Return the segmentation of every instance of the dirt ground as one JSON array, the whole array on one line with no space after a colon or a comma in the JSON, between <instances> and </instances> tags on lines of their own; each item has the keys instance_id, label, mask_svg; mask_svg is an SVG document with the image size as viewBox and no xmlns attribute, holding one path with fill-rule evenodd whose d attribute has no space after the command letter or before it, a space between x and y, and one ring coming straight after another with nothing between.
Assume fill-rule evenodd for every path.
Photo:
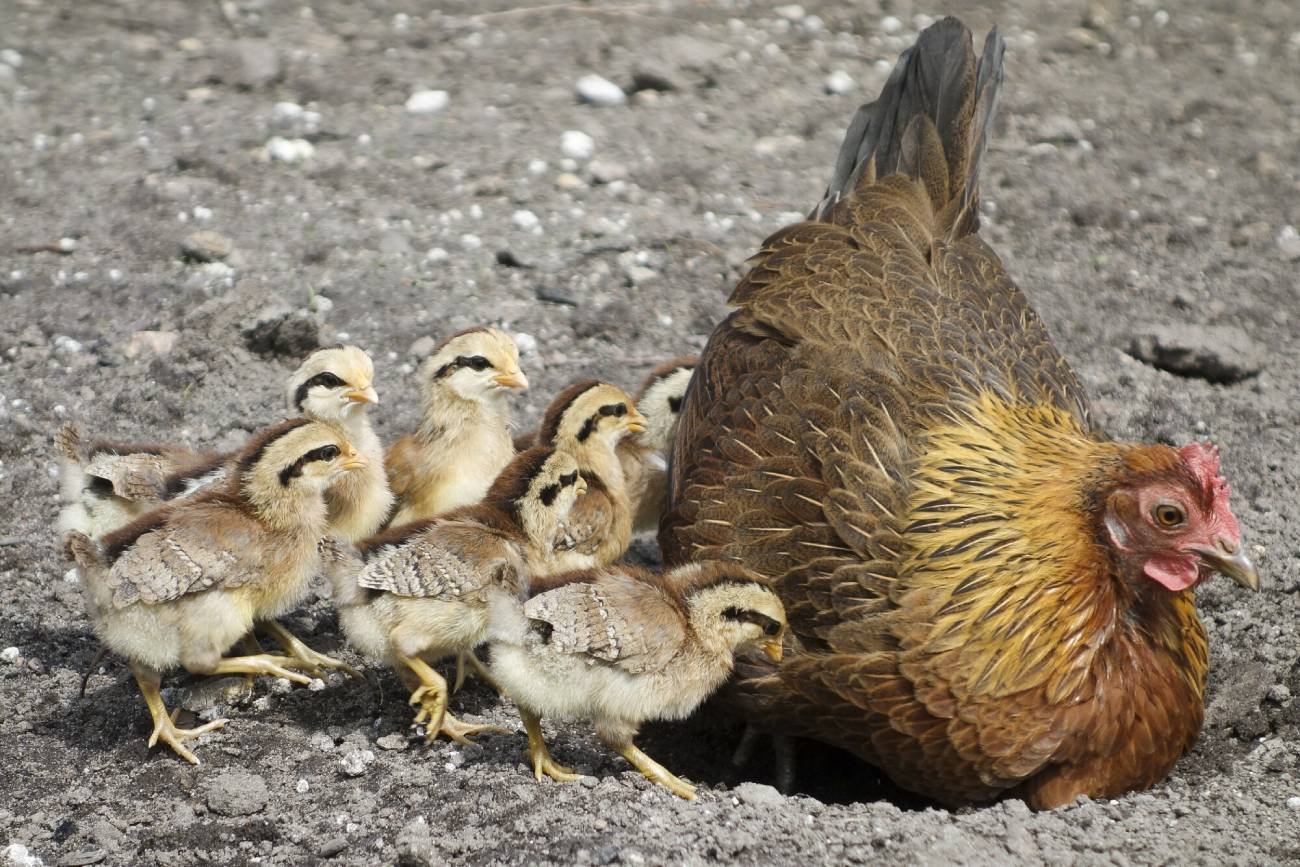
<instances>
[{"instance_id":1,"label":"dirt ground","mask_svg":"<svg viewBox=\"0 0 1300 867\"><path fill-rule=\"evenodd\" d=\"M0 503L0 708L0 848L12 864L903 863L1264 864L1300 861L1300 530L1296 530L1300 393L1300 6L1290 0L1154 2L890 2L665 0L510 6L500 2L0 0ZM432 339L472 323L501 323L519 336L532 389L516 408L529 424L559 387L591 374L633 387L656 360L701 348L748 253L818 198L844 127L931 14L958 13L979 33L998 22L1008 41L1002 120L985 168L985 233L1039 308L1116 436L1181 440L1207 435L1223 445L1236 509L1267 587L1255 597L1217 580L1198 594L1213 653L1205 734L1167 781L1149 792L1033 815L1020 801L949 813L885 786L871 769L814 745L800 747L797 795L775 792L769 755L731 767L739 725L715 708L682 725L649 727L641 745L703 789L695 804L653 788L581 729L551 729L556 755L589 776L569 786L535 782L522 764L523 735L511 708L477 683L454 700L462 716L511 728L470 748L409 741L406 699L393 675L371 669L365 682L333 679L321 690L260 684L246 697L173 675L171 701L233 723L199 743L200 768L145 745L149 718L125 668L108 660L77 690L98 648L52 529L58 494L50 436L68 418L101 435L231 445L282 414L282 381L313 340L357 342L376 356L380 433L392 438L415 424L413 369ZM352 658L323 597L288 619L316 647ZM586 104L574 89L593 72L632 92L623 105ZM408 97L420 90L446 91L440 111L408 111ZM437 108L442 97L424 95L409 106Z\"/></svg>"}]
</instances>

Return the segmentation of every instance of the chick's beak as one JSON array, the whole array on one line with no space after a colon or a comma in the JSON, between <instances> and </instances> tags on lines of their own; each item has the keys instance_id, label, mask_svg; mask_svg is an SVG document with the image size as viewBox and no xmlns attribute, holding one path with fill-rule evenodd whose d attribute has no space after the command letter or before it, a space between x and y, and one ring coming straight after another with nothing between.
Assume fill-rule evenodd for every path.
<instances>
[{"instance_id":1,"label":"chick's beak","mask_svg":"<svg viewBox=\"0 0 1300 867\"><path fill-rule=\"evenodd\" d=\"M529 386L528 380L521 371L517 370L512 372L500 374L494 377L492 381L499 387L511 390L526 390Z\"/></svg>"},{"instance_id":2,"label":"chick's beak","mask_svg":"<svg viewBox=\"0 0 1300 867\"><path fill-rule=\"evenodd\" d=\"M1226 576L1242 587L1258 592L1261 588L1261 580L1255 567L1245 553L1240 543L1221 539L1213 546L1198 546L1193 550L1210 569Z\"/></svg>"},{"instance_id":3,"label":"chick's beak","mask_svg":"<svg viewBox=\"0 0 1300 867\"><path fill-rule=\"evenodd\" d=\"M363 389L352 389L344 393L344 396L347 400L358 403L369 404L378 404L379 400L376 390L372 387L367 387Z\"/></svg>"},{"instance_id":4,"label":"chick's beak","mask_svg":"<svg viewBox=\"0 0 1300 867\"><path fill-rule=\"evenodd\" d=\"M353 452L345 456L340 465L341 469L346 472L364 469L370 465L370 461L364 454Z\"/></svg>"},{"instance_id":5,"label":"chick's beak","mask_svg":"<svg viewBox=\"0 0 1300 867\"><path fill-rule=\"evenodd\" d=\"M777 663L781 661L783 654L783 648L780 638L774 638L763 645L762 651L772 662Z\"/></svg>"},{"instance_id":6,"label":"chick's beak","mask_svg":"<svg viewBox=\"0 0 1300 867\"><path fill-rule=\"evenodd\" d=\"M638 434L644 432L647 428L646 419L641 413L633 409L626 417L625 424L628 431L634 434Z\"/></svg>"}]
</instances>

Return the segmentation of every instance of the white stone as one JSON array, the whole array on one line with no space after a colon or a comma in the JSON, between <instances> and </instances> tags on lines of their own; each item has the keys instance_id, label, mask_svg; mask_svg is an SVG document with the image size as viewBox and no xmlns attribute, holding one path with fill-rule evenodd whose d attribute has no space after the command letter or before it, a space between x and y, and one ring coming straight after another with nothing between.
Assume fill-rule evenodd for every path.
<instances>
[{"instance_id":1,"label":"white stone","mask_svg":"<svg viewBox=\"0 0 1300 867\"><path fill-rule=\"evenodd\" d=\"M15 646L9 646L0 651L0 661L12 664L20 657L20 650Z\"/></svg>"},{"instance_id":2,"label":"white stone","mask_svg":"<svg viewBox=\"0 0 1300 867\"><path fill-rule=\"evenodd\" d=\"M880 23L880 29L887 34L893 34L898 32L902 29L903 25L902 21L897 16L885 16Z\"/></svg>"},{"instance_id":3,"label":"white stone","mask_svg":"<svg viewBox=\"0 0 1300 867\"><path fill-rule=\"evenodd\" d=\"M309 782L305 779L299 779L296 784L295 787L296 792L300 794L306 794L310 788Z\"/></svg>"},{"instance_id":4,"label":"white stone","mask_svg":"<svg viewBox=\"0 0 1300 867\"><path fill-rule=\"evenodd\" d=\"M547 171L548 165L545 160L537 159L533 159L529 161L527 168L528 172L533 175L539 175L543 174Z\"/></svg>"},{"instance_id":5,"label":"white stone","mask_svg":"<svg viewBox=\"0 0 1300 867\"><path fill-rule=\"evenodd\" d=\"M421 90L413 93L409 96L405 104L405 109L408 113L417 114L431 114L439 112L446 108L449 102L449 95L447 91L441 90Z\"/></svg>"},{"instance_id":6,"label":"white stone","mask_svg":"<svg viewBox=\"0 0 1300 867\"><path fill-rule=\"evenodd\" d=\"M329 313L334 308L334 303L332 299L325 295L317 294L310 299L308 307L314 312L324 315Z\"/></svg>"},{"instance_id":7,"label":"white stone","mask_svg":"<svg viewBox=\"0 0 1300 867\"><path fill-rule=\"evenodd\" d=\"M1294 796L1287 799L1286 804L1288 808L1294 811L1300 811L1300 796Z\"/></svg>"},{"instance_id":8,"label":"white stone","mask_svg":"<svg viewBox=\"0 0 1300 867\"><path fill-rule=\"evenodd\" d=\"M530 334L522 332L517 332L512 336L521 355L528 356L535 354L538 346L538 342L534 336Z\"/></svg>"},{"instance_id":9,"label":"white stone","mask_svg":"<svg viewBox=\"0 0 1300 867\"><path fill-rule=\"evenodd\" d=\"M1293 225L1285 225L1279 231L1275 242L1279 251L1285 259L1290 260L1300 259L1300 234Z\"/></svg>"},{"instance_id":10,"label":"white stone","mask_svg":"<svg viewBox=\"0 0 1300 867\"><path fill-rule=\"evenodd\" d=\"M12 49L4 49L0 51L0 62L16 69L23 65L23 57L20 52Z\"/></svg>"},{"instance_id":11,"label":"white stone","mask_svg":"<svg viewBox=\"0 0 1300 867\"><path fill-rule=\"evenodd\" d=\"M272 109L272 115L274 119L282 121L288 121L296 119L303 115L304 110L302 106L296 103L290 102L277 102Z\"/></svg>"},{"instance_id":12,"label":"white stone","mask_svg":"<svg viewBox=\"0 0 1300 867\"><path fill-rule=\"evenodd\" d=\"M519 229L526 231L541 231L541 222L538 216L530 210L522 209L515 211L512 215L512 224Z\"/></svg>"},{"instance_id":13,"label":"white stone","mask_svg":"<svg viewBox=\"0 0 1300 867\"><path fill-rule=\"evenodd\" d=\"M850 92L854 89L855 83L852 77L846 72L842 70L836 70L827 77L824 83L824 89L829 94L838 95Z\"/></svg>"},{"instance_id":14,"label":"white stone","mask_svg":"<svg viewBox=\"0 0 1300 867\"><path fill-rule=\"evenodd\" d=\"M462 235L460 239L461 245L468 250L475 250L481 248L483 243L480 237L474 234L467 233Z\"/></svg>"},{"instance_id":15,"label":"white stone","mask_svg":"<svg viewBox=\"0 0 1300 867\"><path fill-rule=\"evenodd\" d=\"M589 160L594 152L594 141L591 136L584 132L576 130L566 130L561 137L561 149L565 156L577 160Z\"/></svg>"},{"instance_id":16,"label":"white stone","mask_svg":"<svg viewBox=\"0 0 1300 867\"><path fill-rule=\"evenodd\" d=\"M427 251L424 258L429 262L441 262L447 260L450 256L449 252L444 247L434 247Z\"/></svg>"},{"instance_id":17,"label":"white stone","mask_svg":"<svg viewBox=\"0 0 1300 867\"><path fill-rule=\"evenodd\" d=\"M1162 28L1166 26L1170 20L1170 16L1168 12L1162 9L1156 11L1153 16L1153 23L1158 27Z\"/></svg>"},{"instance_id":18,"label":"white stone","mask_svg":"<svg viewBox=\"0 0 1300 867\"><path fill-rule=\"evenodd\" d=\"M593 73L580 77L575 86L577 94L582 101L599 106L616 106L625 104L627 100L627 94L618 85L599 75Z\"/></svg>"},{"instance_id":19,"label":"white stone","mask_svg":"<svg viewBox=\"0 0 1300 867\"><path fill-rule=\"evenodd\" d=\"M309 141L300 138L288 139L278 136L274 136L266 144L264 150L265 155L268 159L289 164L301 162L313 157L315 148Z\"/></svg>"},{"instance_id":20,"label":"white stone","mask_svg":"<svg viewBox=\"0 0 1300 867\"><path fill-rule=\"evenodd\" d=\"M789 21L801 21L805 16L805 10L800 4L788 4L786 5L778 6L773 9L774 13L780 17Z\"/></svg>"},{"instance_id":21,"label":"white stone","mask_svg":"<svg viewBox=\"0 0 1300 867\"><path fill-rule=\"evenodd\" d=\"M54 351L59 354L76 354L83 351L83 345L78 341L65 335L53 335L52 342Z\"/></svg>"},{"instance_id":22,"label":"white stone","mask_svg":"<svg viewBox=\"0 0 1300 867\"><path fill-rule=\"evenodd\" d=\"M18 843L10 843L4 851L6 863L12 867L43 867L44 863L41 858L30 852L26 846Z\"/></svg>"}]
</instances>

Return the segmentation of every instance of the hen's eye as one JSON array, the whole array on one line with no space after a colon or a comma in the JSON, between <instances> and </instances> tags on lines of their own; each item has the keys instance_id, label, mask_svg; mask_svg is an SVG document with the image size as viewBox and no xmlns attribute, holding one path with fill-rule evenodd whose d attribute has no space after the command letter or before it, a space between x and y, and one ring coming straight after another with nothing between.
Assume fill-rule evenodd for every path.
<instances>
[{"instance_id":1,"label":"hen's eye","mask_svg":"<svg viewBox=\"0 0 1300 867\"><path fill-rule=\"evenodd\" d=\"M1158 525L1165 528L1172 528L1181 525L1185 520L1184 512L1177 506L1170 504L1158 504L1153 511L1154 517Z\"/></svg>"}]
</instances>

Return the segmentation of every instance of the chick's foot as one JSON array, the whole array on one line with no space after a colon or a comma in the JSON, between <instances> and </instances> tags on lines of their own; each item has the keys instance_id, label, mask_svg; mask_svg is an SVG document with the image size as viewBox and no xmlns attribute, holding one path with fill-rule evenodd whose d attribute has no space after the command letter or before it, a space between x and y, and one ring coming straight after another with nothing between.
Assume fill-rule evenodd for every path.
<instances>
[{"instance_id":1,"label":"chick's foot","mask_svg":"<svg viewBox=\"0 0 1300 867\"><path fill-rule=\"evenodd\" d=\"M631 743L625 744L609 744L613 748L646 777L653 782L666 788L678 796L688 800L696 800L696 788L674 775Z\"/></svg>"},{"instance_id":2,"label":"chick's foot","mask_svg":"<svg viewBox=\"0 0 1300 867\"><path fill-rule=\"evenodd\" d=\"M521 710L520 714L523 721L528 738L527 754L536 778L540 782L544 774L557 782L574 782L582 777L571 769L556 762L551 755L543 737L539 717Z\"/></svg>"},{"instance_id":3,"label":"chick's foot","mask_svg":"<svg viewBox=\"0 0 1300 867\"><path fill-rule=\"evenodd\" d=\"M321 677L326 669L338 670L356 678L361 678L360 672L346 663L312 649L276 621L266 621L260 625L279 643L286 654L293 658L295 668L305 671L317 677Z\"/></svg>"}]
</instances>

